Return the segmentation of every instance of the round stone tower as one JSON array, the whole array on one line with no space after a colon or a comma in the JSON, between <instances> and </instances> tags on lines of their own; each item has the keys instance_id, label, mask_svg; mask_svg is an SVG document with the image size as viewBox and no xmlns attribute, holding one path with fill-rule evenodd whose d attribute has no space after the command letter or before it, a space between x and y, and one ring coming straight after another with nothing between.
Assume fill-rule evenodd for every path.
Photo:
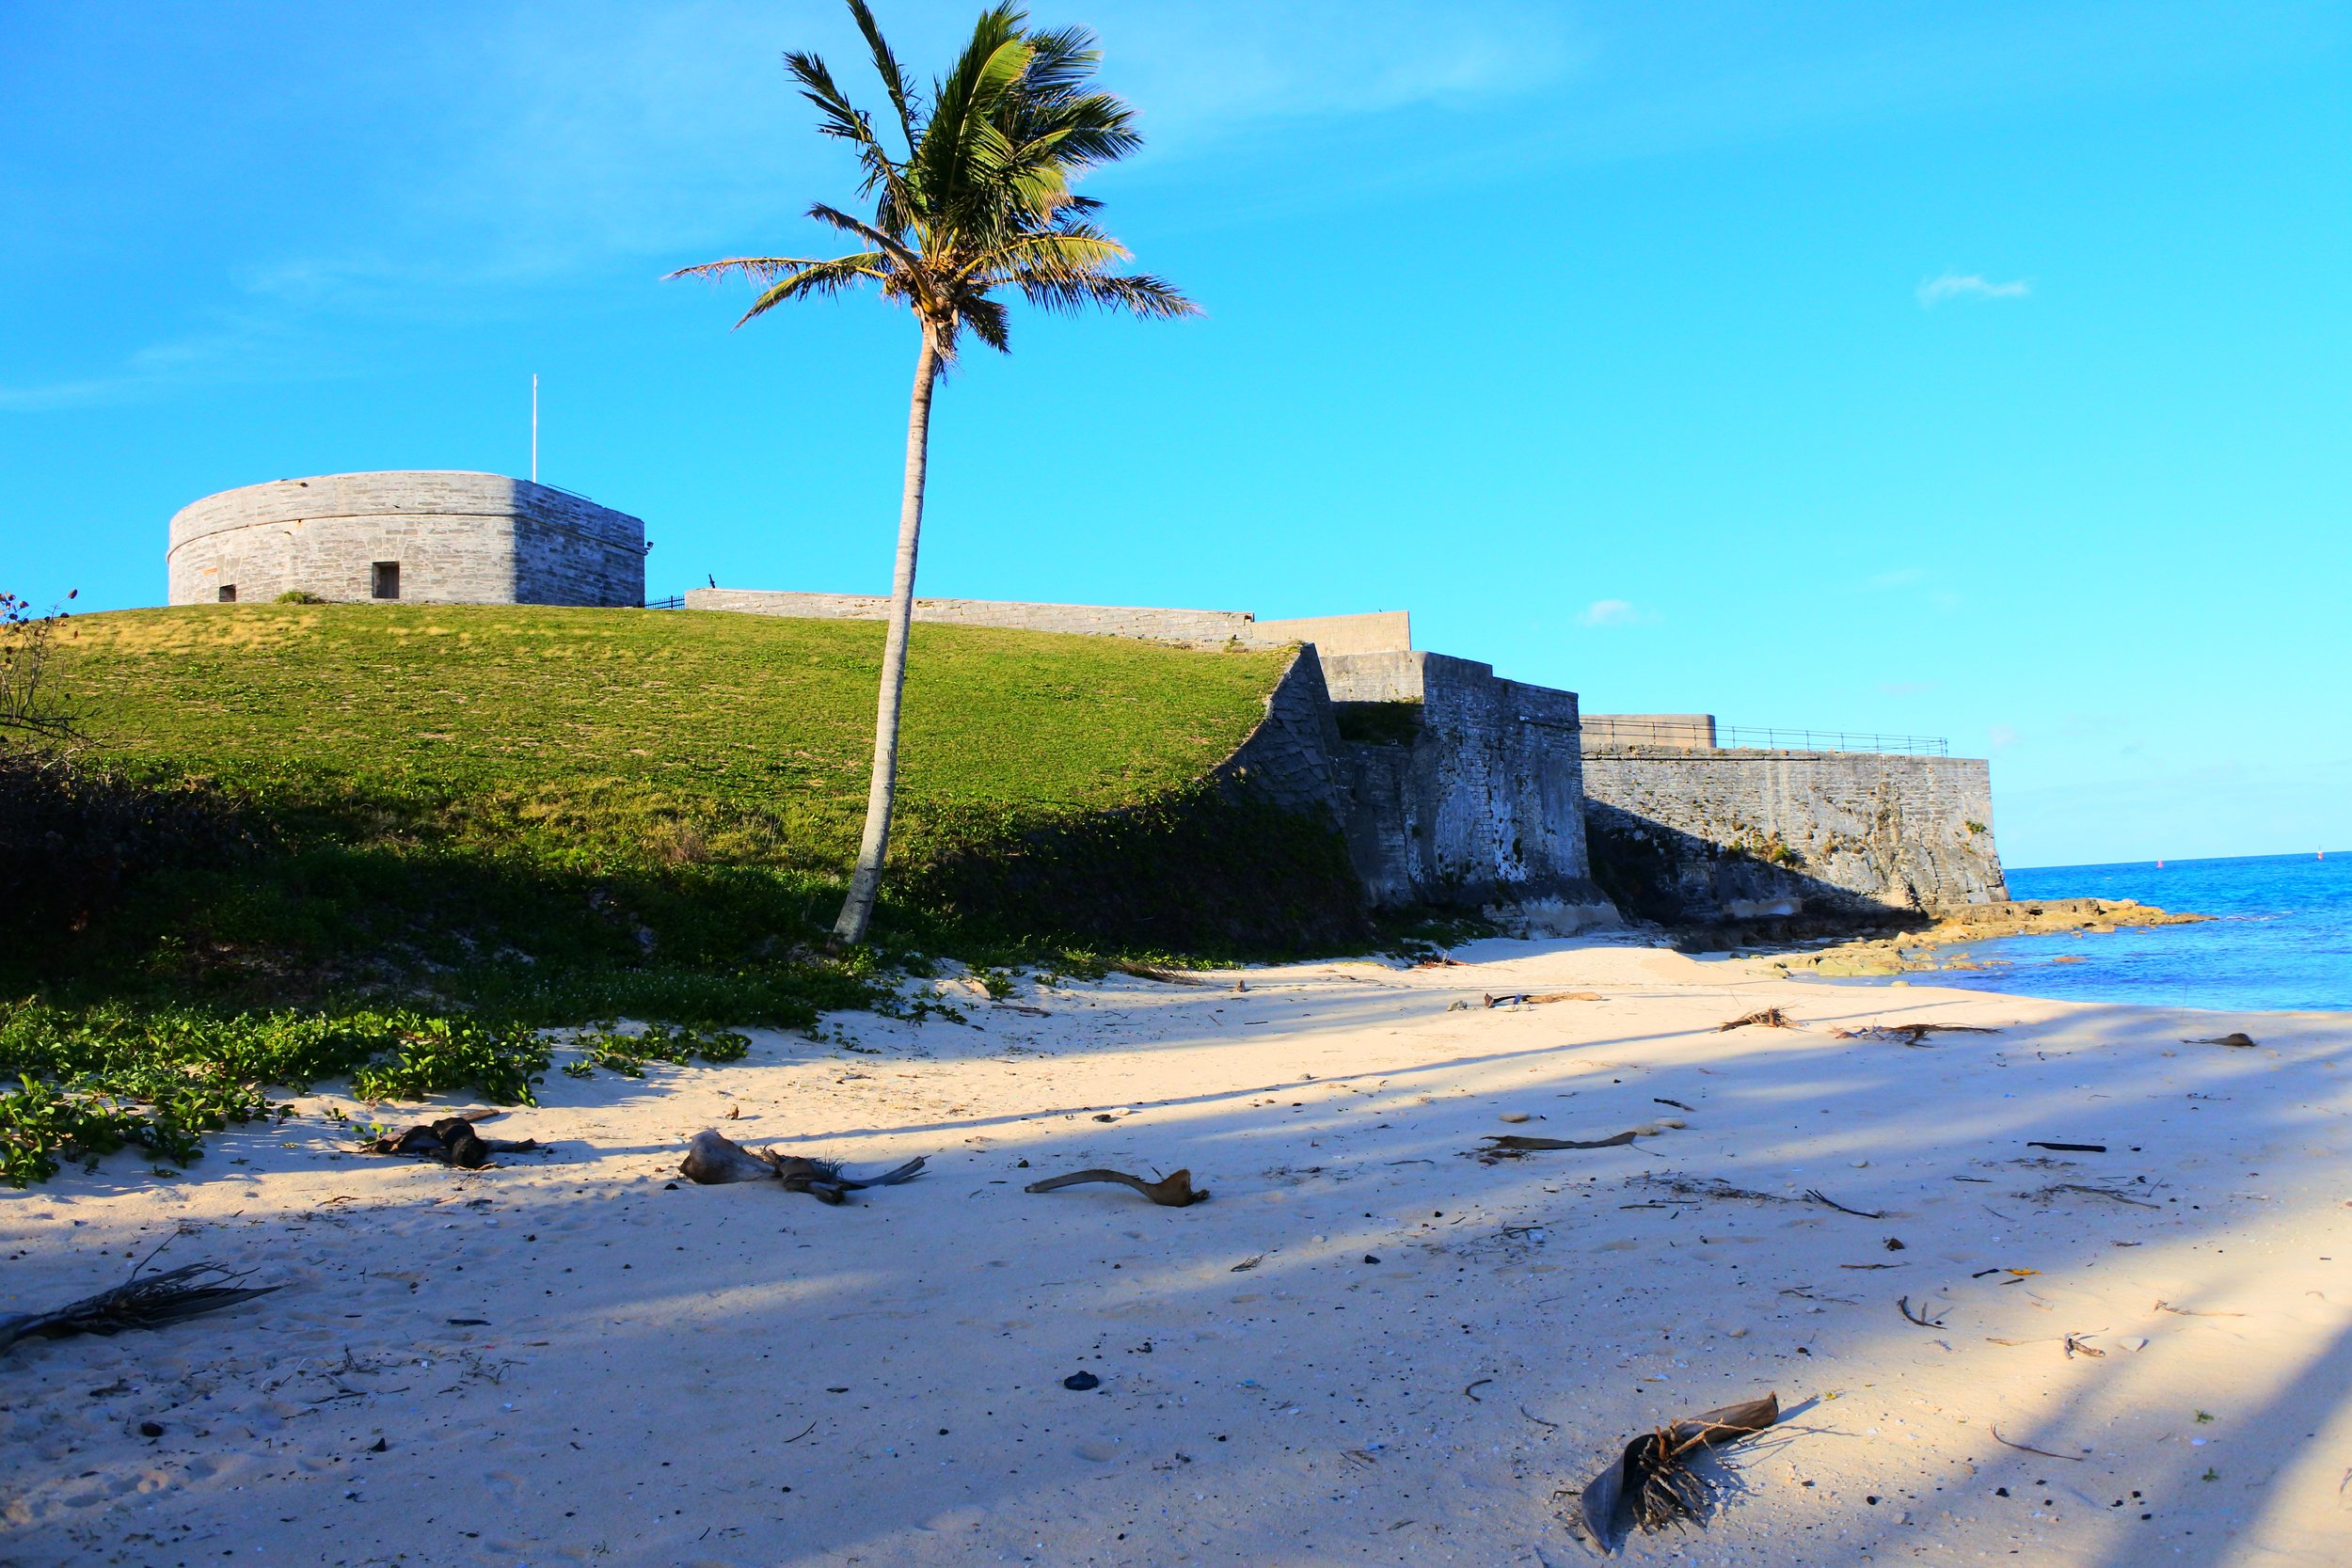
<instances>
[{"instance_id":1,"label":"round stone tower","mask_svg":"<svg viewBox=\"0 0 2352 1568\"><path fill-rule=\"evenodd\" d=\"M457 471L393 471L283 480L225 491L193 502L171 518L167 562L169 603L264 602L294 590L329 600L617 607L644 604L645 539L642 520L550 486L493 474Z\"/></svg>"}]
</instances>

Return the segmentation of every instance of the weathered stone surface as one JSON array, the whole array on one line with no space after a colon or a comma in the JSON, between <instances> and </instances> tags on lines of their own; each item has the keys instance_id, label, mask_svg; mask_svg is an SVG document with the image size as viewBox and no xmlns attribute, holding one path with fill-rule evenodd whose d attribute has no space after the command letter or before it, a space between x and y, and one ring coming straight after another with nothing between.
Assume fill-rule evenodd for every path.
<instances>
[{"instance_id":1,"label":"weathered stone surface","mask_svg":"<svg viewBox=\"0 0 2352 1568\"><path fill-rule=\"evenodd\" d=\"M167 560L170 604L214 603L231 586L241 602L263 602L293 589L339 602L373 599L376 562L397 562L401 602L630 606L644 603L644 527L639 519L552 487L488 473L415 471L346 474L278 481L225 491L194 502L173 516Z\"/></svg>"},{"instance_id":2,"label":"weathered stone surface","mask_svg":"<svg viewBox=\"0 0 2352 1568\"><path fill-rule=\"evenodd\" d=\"M1845 752L1656 750L1637 754L1587 755L1582 759L1586 814L1600 880L1632 914L1670 922L1754 920L1806 913L1923 912L1942 907L2001 901L2008 897L1993 832L1988 765L1979 759Z\"/></svg>"},{"instance_id":3,"label":"weathered stone surface","mask_svg":"<svg viewBox=\"0 0 2352 1568\"><path fill-rule=\"evenodd\" d=\"M1351 796L1348 768L1317 651L1302 646L1267 699L1265 717L1213 774L1232 786L1251 790L1286 810L1320 816L1338 827L1346 822Z\"/></svg>"},{"instance_id":4,"label":"weathered stone surface","mask_svg":"<svg viewBox=\"0 0 2352 1568\"><path fill-rule=\"evenodd\" d=\"M1346 823L1351 854L1375 905L1424 902L1537 911L1543 927L1555 931L1614 922L1615 912L1591 879L1585 843L1577 699L1573 693L1502 679L1486 664L1420 651L1327 656L1320 660L1343 732L1359 717L1366 737L1343 743L1348 783Z\"/></svg>"}]
</instances>

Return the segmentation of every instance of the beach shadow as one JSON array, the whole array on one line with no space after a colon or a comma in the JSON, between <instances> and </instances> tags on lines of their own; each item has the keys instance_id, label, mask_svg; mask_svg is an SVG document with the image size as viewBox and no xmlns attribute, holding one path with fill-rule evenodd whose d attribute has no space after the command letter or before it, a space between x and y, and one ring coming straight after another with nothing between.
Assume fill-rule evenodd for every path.
<instances>
[{"instance_id":1,"label":"beach shadow","mask_svg":"<svg viewBox=\"0 0 2352 1568\"><path fill-rule=\"evenodd\" d=\"M1810 1028L1715 1031L1711 993L1688 998L1689 1024L1503 1046L1466 1033L1522 1020L1457 1017L1464 1037L1420 1041L1382 1072L1274 1072L1154 1101L1108 1125L1074 1100L1017 1114L861 1120L771 1142L862 1162L930 1151L932 1171L837 1211L764 1187L698 1188L567 1169L554 1190L468 1177L380 1195L344 1228L388 1260L429 1243L446 1255L389 1294L358 1299L367 1275L329 1276L187 1334L293 1378L303 1310L339 1333L340 1291L416 1356L453 1367L452 1391L322 1404L309 1419L357 1454L380 1428L398 1450L428 1448L423 1419L498 1436L501 1453L436 1480L405 1547L466 1561L485 1551L452 1524L528 1547L608 1545L601 1561L940 1561L1034 1553L1032 1529L1093 1510L1104 1531L1269 1562L1404 1559L1432 1504L1459 1548L1502 1561L1506 1537L1572 1559L1547 1500L1635 1431L1772 1386L1797 1418L1725 1458L1745 1480L1709 1532L1752 1553L1785 1518L1782 1470L1828 1474L1838 1540L1807 1535L1788 1560L1860 1565L1940 1537L1895 1519L1903 1494L1963 1482L1868 1435L1860 1390L1804 1409L1795 1396L1849 1383L1840 1367L1909 1368L1930 1398L1980 1416L1937 1341L2012 1333L1998 1314L2047 1316L2044 1335L2103 1330L2101 1360L2068 1360L2056 1339L2001 1351L2050 1369L2029 1410L1990 1410L2003 1438L2069 1457L2043 1460L1986 1436L1970 1448L1970 1497L2046 1478L2118 1515L2077 1561L2225 1563L2249 1531L2169 1528L2182 1497L2226 1483L2257 1521L2301 1447L2352 1394L2352 1343L2341 1330L2277 1373L2280 1391L2228 1418L2236 1455L2205 1483L2203 1453L2116 1438L2118 1411L2179 1405L2161 1368L2116 1343L2149 1327L2227 1333L2231 1320L2074 1321L2062 1293L2046 1314L2024 1306L2034 1291L2157 1254L2189 1311L2236 1309L2191 1257L2261 1224L2194 1121L2230 1094L2237 1146L2321 1136L2309 1077L2339 1020L2263 1020L2264 1051L2233 1053L2167 1043L2223 1032L2211 1018L2106 1007L1994 1035L1835 1042L1828 1027L1986 1017L2001 999L1828 986L1789 1006ZM239 1462L243 1518L328 1518L357 1554L388 1522L289 1466ZM1593 1135L1668 1115L1657 1099L1683 1101L1690 1127L1627 1147L1479 1163L1497 1107L1531 1107L1549 1118L1512 1129ZM1190 1210L1158 1210L1114 1187L1022 1196L1023 1180L1080 1164L1188 1165L1217 1196ZM567 1251L486 1253L488 1231L393 1230L441 1218L457 1192ZM113 1282L115 1264L42 1250L11 1287L66 1294ZM2057 1065L2117 1052L2143 1069L2142 1098L2090 1101ZM1271 1473L1304 1528L1362 1531L1307 1548L1279 1512L1216 1513L1193 1496L1242 1496ZM110 1429L9 1484L43 1499L127 1440ZM19 1375L79 1392L86 1344L20 1347ZM615 1106L727 1075L719 1068L588 1086ZM1764 1195L1648 1207L1665 1172ZM29 1561L72 1558L64 1514L17 1528ZM649 1432L635 1403L692 1390L693 1430ZM2153 1209L2077 1195L2021 1196L2071 1179L2136 1193ZM668 1164L673 1148L635 1139L596 1156ZM1191 1382L1209 1346L1251 1375ZM958 1211L910 1251L894 1226ZM1970 1275L2007 1261L2041 1270L2011 1287ZM2108 1143L2106 1156L2032 1149L2031 1141ZM1421 1088L1451 1076L1470 1092L1422 1104ZM938 1146L987 1132L1016 1135L982 1152ZM1986 1084L1963 1101L1941 1087L1963 1069ZM0 1212L0 1239L54 1241ZM1898 1294L1943 1321L1934 1330L1903 1321ZM1059 1379L1100 1368L1102 1388L1080 1395ZM1805 1200L1809 1189L1878 1218ZM2137 1489L2153 1507L2108 1510Z\"/></svg>"}]
</instances>

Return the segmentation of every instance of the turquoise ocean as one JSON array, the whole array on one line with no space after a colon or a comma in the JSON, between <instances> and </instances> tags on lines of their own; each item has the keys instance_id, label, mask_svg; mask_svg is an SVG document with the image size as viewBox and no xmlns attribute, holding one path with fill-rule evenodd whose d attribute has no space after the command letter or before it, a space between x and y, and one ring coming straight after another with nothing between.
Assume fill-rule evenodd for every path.
<instances>
[{"instance_id":1,"label":"turquoise ocean","mask_svg":"<svg viewBox=\"0 0 2352 1568\"><path fill-rule=\"evenodd\" d=\"M2018 937L1971 944L1964 950L1975 958L2003 961L1990 970L1940 974L1925 983L2081 1001L2151 1004L2226 1010L2352 1010L2352 852L2009 869L2008 880L2012 898L2125 897L2170 911L2212 915L2207 923L2087 935Z\"/></svg>"}]
</instances>

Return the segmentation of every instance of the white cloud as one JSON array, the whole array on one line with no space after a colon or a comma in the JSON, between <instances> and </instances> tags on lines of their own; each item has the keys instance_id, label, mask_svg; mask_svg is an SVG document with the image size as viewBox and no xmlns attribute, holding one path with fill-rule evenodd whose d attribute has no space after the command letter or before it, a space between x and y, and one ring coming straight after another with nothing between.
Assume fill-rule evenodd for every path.
<instances>
[{"instance_id":1,"label":"white cloud","mask_svg":"<svg viewBox=\"0 0 2352 1568\"><path fill-rule=\"evenodd\" d=\"M1987 735L1991 747L1996 751L2008 749L2019 740L2019 733L2013 726L2003 724L1993 724L1988 727Z\"/></svg>"},{"instance_id":2,"label":"white cloud","mask_svg":"<svg viewBox=\"0 0 2352 1568\"><path fill-rule=\"evenodd\" d=\"M1655 619L1654 615L1642 610L1629 601L1613 598L1604 598L1593 602L1578 618L1581 625L1597 627L1632 625Z\"/></svg>"},{"instance_id":3,"label":"white cloud","mask_svg":"<svg viewBox=\"0 0 2352 1568\"><path fill-rule=\"evenodd\" d=\"M2023 278L1995 283L1979 274L1959 275L1948 272L1922 282L1915 293L1923 308L1931 308L1945 300L1962 297L1990 299L2027 297L2031 292L2029 282Z\"/></svg>"}]
</instances>

